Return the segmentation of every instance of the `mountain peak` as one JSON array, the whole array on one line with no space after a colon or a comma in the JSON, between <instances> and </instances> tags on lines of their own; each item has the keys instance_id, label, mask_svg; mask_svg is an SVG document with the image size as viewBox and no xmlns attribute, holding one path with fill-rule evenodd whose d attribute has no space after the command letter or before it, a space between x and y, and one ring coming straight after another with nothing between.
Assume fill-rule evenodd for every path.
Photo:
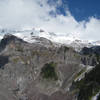
<instances>
[{"instance_id":1,"label":"mountain peak","mask_svg":"<svg viewBox=\"0 0 100 100\"><path fill-rule=\"evenodd\" d=\"M12 42L14 42L15 44L16 41L22 43L20 42L25 42L23 40L11 34L5 34L3 38L0 42L0 50L1 52L4 48L5 49L6 46Z\"/></svg>"},{"instance_id":2,"label":"mountain peak","mask_svg":"<svg viewBox=\"0 0 100 100\"><path fill-rule=\"evenodd\" d=\"M5 34L2 40L1 41L1 42L5 40L6 41L8 42L18 40L22 42L23 42L23 40L12 34L6 33L8 34Z\"/></svg>"},{"instance_id":3,"label":"mountain peak","mask_svg":"<svg viewBox=\"0 0 100 100\"><path fill-rule=\"evenodd\" d=\"M98 40L97 42L88 40L89 41L80 39L80 37L78 33L59 33L49 32L44 29L40 28L37 28L33 27L35 28L31 27L33 28L27 27L29 28L25 28L17 30L7 30L6 28L5 33L4 33L1 32L0 38L1 40L3 36L3 34L5 39L6 38L15 39L14 35L15 36L22 39L23 40L30 43L38 42L39 39L40 40L41 37L49 40L53 42L53 43L62 44L73 47L76 49L80 49L79 50L84 47L87 46L85 47L90 47L94 45L100 45L100 43ZM7 33L9 34L4 35L6 33ZM35 38L38 38L38 40L37 39Z\"/></svg>"},{"instance_id":4,"label":"mountain peak","mask_svg":"<svg viewBox=\"0 0 100 100\"><path fill-rule=\"evenodd\" d=\"M15 36L9 33L8 33L4 35L3 39L12 37L16 37Z\"/></svg>"}]
</instances>

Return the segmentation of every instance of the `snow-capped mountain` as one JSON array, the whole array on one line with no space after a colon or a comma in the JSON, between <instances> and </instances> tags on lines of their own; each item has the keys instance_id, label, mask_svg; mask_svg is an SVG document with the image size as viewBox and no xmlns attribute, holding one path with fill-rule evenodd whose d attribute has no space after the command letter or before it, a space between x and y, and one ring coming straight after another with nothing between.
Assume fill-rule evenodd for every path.
<instances>
[{"instance_id":1,"label":"snow-capped mountain","mask_svg":"<svg viewBox=\"0 0 100 100\"><path fill-rule=\"evenodd\" d=\"M42 37L52 41L53 42L60 44L62 44L74 47L76 49L80 49L84 47L90 47L94 45L100 45L100 41L96 41L94 42L93 40L93 42L85 40L81 40L78 35L76 37L76 34L69 33L67 34L56 33L52 32L48 32L40 28L32 28L28 27L30 28L23 28L19 30L15 30L11 29L13 30L4 29L0 29L0 39L2 39L4 34L5 34L9 33L14 35L24 40L25 41L29 42L30 43L37 42L37 38L38 38Z\"/></svg>"},{"instance_id":2,"label":"snow-capped mountain","mask_svg":"<svg viewBox=\"0 0 100 100\"><path fill-rule=\"evenodd\" d=\"M18 100L21 98L21 100L26 100L28 96L29 100L33 100L35 96L35 98L41 97L39 99L44 100L44 96L45 94L46 98L50 98L49 100L54 97L52 100L55 100L55 95L57 94L57 98L63 97L67 100L68 97L69 99L69 94L78 89L81 93L79 91L79 95L84 92L85 94L88 89L87 87L88 85L91 92L91 82L94 86L98 85L96 86L98 87L92 87L92 90L96 90L99 86L100 84L98 77L100 76L100 65L98 68L98 61L100 61L99 57L100 55L100 46L93 46L100 43L99 41L95 42L87 41L82 40L73 34L69 34L63 35L59 33L48 32L43 30L44 29L37 28L29 29L31 28L25 29L27 28L20 30L8 30L4 29L0 31L1 33L0 38L2 39L0 43L0 66L1 70L0 77L2 83L0 85L1 85L1 89L4 95L3 94L4 99L10 92L10 97L14 96ZM54 75L52 76L50 73L49 77L44 77L43 73L47 72L48 66L52 68L52 66L58 70L53 70ZM72 94L75 98L75 99L71 98L70 100L74 100L77 98L76 92ZM83 84L82 86L77 83L81 81L82 78ZM76 52L71 48L74 47L76 50L81 52ZM32 94L32 99L30 99L30 96L31 97L29 93L33 93ZM91 75L94 79L88 79ZM86 88L85 93L82 89L81 91L82 88ZM93 99L98 96L98 92L94 98L93 96ZM48 71L51 73L52 71L50 68ZM93 71L94 72L90 73L89 72L93 70ZM97 92L98 90L99 92L100 88L98 88ZM59 95L59 90L60 92L61 95ZM8 99L11 100L15 100L15 99ZM94 47L88 48L90 46ZM86 47L84 48L82 50L82 47ZM97 80L95 84L95 79ZM68 46L72 46L73 47L68 47ZM45 70L44 72L44 68L46 68ZM49 82L48 84L48 80L49 78ZM97 65L95 68L96 63ZM68 93L68 95L65 94ZM3 74L2 72L3 69ZM66 93L64 94L61 93Z\"/></svg>"}]
</instances>

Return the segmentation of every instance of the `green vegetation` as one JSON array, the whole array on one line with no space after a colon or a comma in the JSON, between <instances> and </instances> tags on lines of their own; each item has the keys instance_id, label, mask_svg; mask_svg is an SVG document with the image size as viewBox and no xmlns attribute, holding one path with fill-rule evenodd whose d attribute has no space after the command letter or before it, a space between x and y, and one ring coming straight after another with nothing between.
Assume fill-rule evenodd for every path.
<instances>
[{"instance_id":1,"label":"green vegetation","mask_svg":"<svg viewBox=\"0 0 100 100\"><path fill-rule=\"evenodd\" d=\"M86 70L86 68L83 68L82 70L75 75L74 79L78 78L81 74L82 76L82 72L83 74Z\"/></svg>"},{"instance_id":2,"label":"green vegetation","mask_svg":"<svg viewBox=\"0 0 100 100\"><path fill-rule=\"evenodd\" d=\"M99 63L100 61L100 55L96 54L96 58Z\"/></svg>"},{"instance_id":3,"label":"green vegetation","mask_svg":"<svg viewBox=\"0 0 100 100\"><path fill-rule=\"evenodd\" d=\"M78 100L91 100L92 96L96 95L100 90L100 64L99 64L95 66L96 67L92 69L94 70L89 71L91 72L86 73L84 78L82 80L75 82L73 82L74 87L77 89L79 89Z\"/></svg>"},{"instance_id":4,"label":"green vegetation","mask_svg":"<svg viewBox=\"0 0 100 100\"><path fill-rule=\"evenodd\" d=\"M99 96L98 95L97 100L100 100L100 93Z\"/></svg>"},{"instance_id":5,"label":"green vegetation","mask_svg":"<svg viewBox=\"0 0 100 100\"><path fill-rule=\"evenodd\" d=\"M53 62L45 64L43 68L41 70L41 74L44 79L47 79L58 80L58 77L55 70L56 66L57 65Z\"/></svg>"},{"instance_id":6,"label":"green vegetation","mask_svg":"<svg viewBox=\"0 0 100 100\"><path fill-rule=\"evenodd\" d=\"M77 75L78 76L79 76L84 72L87 70L85 68L81 70Z\"/></svg>"}]
</instances>

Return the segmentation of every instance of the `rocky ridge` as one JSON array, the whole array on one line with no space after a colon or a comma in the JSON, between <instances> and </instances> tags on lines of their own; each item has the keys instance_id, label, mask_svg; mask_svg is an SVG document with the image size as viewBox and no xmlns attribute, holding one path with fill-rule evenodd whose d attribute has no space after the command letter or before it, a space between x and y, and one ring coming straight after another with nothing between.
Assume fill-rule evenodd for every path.
<instances>
[{"instance_id":1,"label":"rocky ridge","mask_svg":"<svg viewBox=\"0 0 100 100\"><path fill-rule=\"evenodd\" d=\"M84 53L84 49L80 52L76 52L72 47L68 47L65 45L59 45L45 38L41 37L33 37L38 41L30 43L11 34L6 34L0 43L0 89L1 87L0 94L0 99L5 100L56 100L61 100L63 97L63 100L75 100L75 94L69 91L72 82L75 78L75 76L80 70L85 68L83 66L87 67L88 65L93 66L98 62L96 55L85 55ZM52 63L53 64L55 71L54 71L57 75L57 80L56 80L49 79L42 77L41 72L45 65L48 65L52 67ZM49 74L47 73L47 75L51 75ZM87 52L86 49L85 52Z\"/></svg>"},{"instance_id":2,"label":"rocky ridge","mask_svg":"<svg viewBox=\"0 0 100 100\"><path fill-rule=\"evenodd\" d=\"M30 43L38 42L37 39L37 38L41 37L39 38L44 38L49 40L53 42L54 43L59 44L57 45L62 45L62 44L66 45L70 47L74 47L77 51L79 51L84 47L90 47L98 45L98 47L100 43L98 42L100 41L94 41L84 40L80 39L79 35L77 34L69 33L63 34L65 33L60 33L48 32L40 28L32 28L28 27L30 28L17 29L19 30L15 29L10 30L12 29L0 29L0 34L1 32L0 39L2 39L5 34L9 33L14 35L24 40L25 41L29 42Z\"/></svg>"},{"instance_id":3,"label":"rocky ridge","mask_svg":"<svg viewBox=\"0 0 100 100\"><path fill-rule=\"evenodd\" d=\"M36 43L30 43L26 42L21 39L16 37L16 36L9 34L8 34L4 36L0 43L0 84L1 88L0 97L3 100L13 100L42 100L46 99L47 100L51 100L50 98L59 100L63 95L65 99L68 98L70 99L68 100L72 100L71 94L66 96L64 92L67 92L67 88L69 88L65 85L72 83L71 82L73 78L73 74L74 74L78 71L81 66L80 65L80 58L78 54L71 48L70 48L63 46L58 47L53 45L51 41L47 40L46 41L47 44L45 45L44 42L39 43L35 42ZM58 77L58 80L52 80L44 79L41 75L41 69L45 66L43 65L48 64L52 62L56 64L55 69L56 72ZM48 46L46 46L47 45L48 43Z\"/></svg>"}]
</instances>

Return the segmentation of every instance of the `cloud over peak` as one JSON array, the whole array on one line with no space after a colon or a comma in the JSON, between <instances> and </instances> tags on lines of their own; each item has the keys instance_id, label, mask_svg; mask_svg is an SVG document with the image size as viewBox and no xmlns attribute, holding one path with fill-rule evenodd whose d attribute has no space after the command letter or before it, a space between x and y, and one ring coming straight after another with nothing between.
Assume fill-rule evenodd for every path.
<instances>
[{"instance_id":1,"label":"cloud over peak","mask_svg":"<svg viewBox=\"0 0 100 100\"><path fill-rule=\"evenodd\" d=\"M48 31L52 31L58 33L58 34L62 33L63 35L67 33L73 33L77 35L78 35L78 37L85 39L98 40L100 36L99 31L100 33L100 19L98 19L94 17L91 16L89 19L89 21L84 21L84 20L80 22L76 21L74 17L73 17L68 9L68 8L67 4L65 8L65 6L63 6L62 0L55 0L57 2L54 2L54 0L50 0L51 1L45 0L0 0L0 26L7 28L12 28L28 26L39 27L44 29ZM57 9L62 6L65 14L60 13L60 9Z\"/></svg>"}]
</instances>

